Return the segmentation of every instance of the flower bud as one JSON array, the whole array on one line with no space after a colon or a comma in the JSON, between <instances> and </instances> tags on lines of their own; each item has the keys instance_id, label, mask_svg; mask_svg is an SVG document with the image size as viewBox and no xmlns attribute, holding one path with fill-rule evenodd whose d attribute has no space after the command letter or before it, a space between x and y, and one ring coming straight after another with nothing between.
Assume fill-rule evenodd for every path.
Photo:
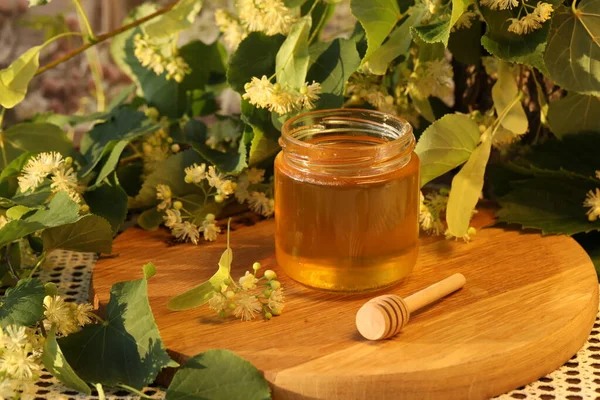
<instances>
[{"instance_id":1,"label":"flower bud","mask_svg":"<svg viewBox=\"0 0 600 400\"><path fill-rule=\"evenodd\" d=\"M258 262L254 262L252 266L252 267L255 272L255 275L257 271L261 268L261 264Z\"/></svg>"},{"instance_id":2,"label":"flower bud","mask_svg":"<svg viewBox=\"0 0 600 400\"><path fill-rule=\"evenodd\" d=\"M189 184L191 184L193 182L193 178L189 175L186 175L184 179L185 182Z\"/></svg>"},{"instance_id":3,"label":"flower bud","mask_svg":"<svg viewBox=\"0 0 600 400\"><path fill-rule=\"evenodd\" d=\"M237 306L233 303L230 303L228 306L228 307L230 310L234 310L236 307Z\"/></svg>"},{"instance_id":4,"label":"flower bud","mask_svg":"<svg viewBox=\"0 0 600 400\"><path fill-rule=\"evenodd\" d=\"M90 207L86 204L85 204L80 207L80 212L84 214L89 212L90 211Z\"/></svg>"},{"instance_id":5,"label":"flower bud","mask_svg":"<svg viewBox=\"0 0 600 400\"><path fill-rule=\"evenodd\" d=\"M229 290L225 292L225 297L228 299L233 299L235 297L235 293L231 290Z\"/></svg>"},{"instance_id":6,"label":"flower bud","mask_svg":"<svg viewBox=\"0 0 600 400\"><path fill-rule=\"evenodd\" d=\"M172 144L171 149L172 152L174 153L178 153L181 149L179 144Z\"/></svg>"},{"instance_id":7,"label":"flower bud","mask_svg":"<svg viewBox=\"0 0 600 400\"><path fill-rule=\"evenodd\" d=\"M280 282L276 280L272 280L269 282L272 289L275 290L279 289L281 286Z\"/></svg>"},{"instance_id":8,"label":"flower bud","mask_svg":"<svg viewBox=\"0 0 600 400\"><path fill-rule=\"evenodd\" d=\"M281 314L282 310L280 307L272 307L271 309L271 313L275 316L279 316Z\"/></svg>"},{"instance_id":9,"label":"flower bud","mask_svg":"<svg viewBox=\"0 0 600 400\"><path fill-rule=\"evenodd\" d=\"M215 196L215 202L217 203L221 203L225 200L224 196L219 194Z\"/></svg>"},{"instance_id":10,"label":"flower bud","mask_svg":"<svg viewBox=\"0 0 600 400\"><path fill-rule=\"evenodd\" d=\"M270 281L277 278L277 274L272 270L266 270L264 273L265 278Z\"/></svg>"},{"instance_id":11,"label":"flower bud","mask_svg":"<svg viewBox=\"0 0 600 400\"><path fill-rule=\"evenodd\" d=\"M73 158L71 157L66 157L64 161L66 167L67 167L71 166L73 162Z\"/></svg>"},{"instance_id":12,"label":"flower bud","mask_svg":"<svg viewBox=\"0 0 600 400\"><path fill-rule=\"evenodd\" d=\"M183 207L183 205L181 201L177 201L173 202L173 208L177 210L181 210Z\"/></svg>"},{"instance_id":13,"label":"flower bud","mask_svg":"<svg viewBox=\"0 0 600 400\"><path fill-rule=\"evenodd\" d=\"M210 213L208 214L206 214L205 219L208 223L212 223L214 222L216 217L215 216L214 214Z\"/></svg>"},{"instance_id":14,"label":"flower bud","mask_svg":"<svg viewBox=\"0 0 600 400\"><path fill-rule=\"evenodd\" d=\"M269 312L266 312L264 315L265 319L270 320L273 316L273 314Z\"/></svg>"}]
</instances>

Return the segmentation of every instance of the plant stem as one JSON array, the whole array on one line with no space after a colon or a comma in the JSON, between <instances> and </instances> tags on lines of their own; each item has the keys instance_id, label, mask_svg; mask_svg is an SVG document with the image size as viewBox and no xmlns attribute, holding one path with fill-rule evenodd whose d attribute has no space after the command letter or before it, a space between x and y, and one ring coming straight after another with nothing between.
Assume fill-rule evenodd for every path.
<instances>
[{"instance_id":1,"label":"plant stem","mask_svg":"<svg viewBox=\"0 0 600 400\"><path fill-rule=\"evenodd\" d=\"M119 28L96 37L94 43L87 43L48 64L41 68L36 72L36 76L64 62L81 53L94 45L102 42L139 25L167 12L177 4L179 0L175 0L164 7L149 15Z\"/></svg>"},{"instance_id":2,"label":"plant stem","mask_svg":"<svg viewBox=\"0 0 600 400\"><path fill-rule=\"evenodd\" d=\"M151 399L153 398L146 395L142 392L134 388L124 384L119 384L118 386L145 399Z\"/></svg>"},{"instance_id":3,"label":"plant stem","mask_svg":"<svg viewBox=\"0 0 600 400\"><path fill-rule=\"evenodd\" d=\"M85 52L88 62L95 88L96 101L97 105L97 111L101 112L105 110L106 102L105 93L103 87L103 75L98 52L96 48L93 48ZM78 18L80 23L85 29L87 34L86 39L90 42L95 42L96 38L92 29L88 18L81 4L81 0L73 0L78 12Z\"/></svg>"},{"instance_id":4,"label":"plant stem","mask_svg":"<svg viewBox=\"0 0 600 400\"><path fill-rule=\"evenodd\" d=\"M319 21L313 32L310 36L308 40L308 44L310 45L316 38L325 21L325 18L327 14L327 10L323 12ZM314 3L317 4L317 1ZM328 7L328 5L325 6Z\"/></svg>"},{"instance_id":5,"label":"plant stem","mask_svg":"<svg viewBox=\"0 0 600 400\"><path fill-rule=\"evenodd\" d=\"M0 132L2 132L2 128L3 120L6 108L0 107Z\"/></svg>"},{"instance_id":6,"label":"plant stem","mask_svg":"<svg viewBox=\"0 0 600 400\"><path fill-rule=\"evenodd\" d=\"M88 18L81 4L81 0L73 0L74 3L77 10L80 22L85 28L87 32L88 37L86 38L93 43L96 39L92 28Z\"/></svg>"},{"instance_id":7,"label":"plant stem","mask_svg":"<svg viewBox=\"0 0 600 400\"><path fill-rule=\"evenodd\" d=\"M98 383L94 385L98 393L98 396L99 400L106 400L105 394L101 383Z\"/></svg>"},{"instance_id":8,"label":"plant stem","mask_svg":"<svg viewBox=\"0 0 600 400\"><path fill-rule=\"evenodd\" d=\"M573 14L575 15L579 12L578 11L576 7L577 0L573 0L571 7L572 9Z\"/></svg>"},{"instance_id":9,"label":"plant stem","mask_svg":"<svg viewBox=\"0 0 600 400\"><path fill-rule=\"evenodd\" d=\"M41 265L45 260L47 256L47 254L48 253L44 252L34 267L29 275L29 278L32 278L34 274Z\"/></svg>"}]
</instances>

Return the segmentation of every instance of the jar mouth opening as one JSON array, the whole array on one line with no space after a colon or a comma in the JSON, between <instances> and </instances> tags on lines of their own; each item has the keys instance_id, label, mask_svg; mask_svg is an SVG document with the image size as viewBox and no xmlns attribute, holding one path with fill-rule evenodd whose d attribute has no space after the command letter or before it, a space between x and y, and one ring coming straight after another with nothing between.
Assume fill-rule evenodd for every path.
<instances>
[{"instance_id":1,"label":"jar mouth opening","mask_svg":"<svg viewBox=\"0 0 600 400\"><path fill-rule=\"evenodd\" d=\"M363 150L372 151L377 149L395 147L399 150L409 146L411 151L414 144L414 138L411 125L401 117L373 110L350 108L338 108L309 112L298 115L285 122L282 129L281 143L283 148L287 143L304 148L312 148L325 146L332 149L338 147L347 150Z\"/></svg>"}]
</instances>

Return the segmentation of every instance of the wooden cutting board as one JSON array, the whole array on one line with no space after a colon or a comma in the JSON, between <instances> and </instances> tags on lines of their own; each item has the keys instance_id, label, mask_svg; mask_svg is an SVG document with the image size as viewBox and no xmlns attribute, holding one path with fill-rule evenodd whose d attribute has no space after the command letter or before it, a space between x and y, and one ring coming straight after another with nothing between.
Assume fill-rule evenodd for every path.
<instances>
[{"instance_id":1,"label":"wooden cutting board","mask_svg":"<svg viewBox=\"0 0 600 400\"><path fill-rule=\"evenodd\" d=\"M274 223L265 220L253 226L237 226L231 237L234 258L232 277L241 276L256 261L278 272L286 292L286 306L283 314L267 322L260 319L249 322L219 319L207 306L183 312L169 312L166 305L170 298L202 282L216 271L218 260L225 247L225 235L212 244L170 246L167 231L147 232L131 228L116 239L113 252L120 257L100 260L94 270L92 288L102 306L108 302L110 286L115 282L140 278L142 264L154 262L158 272L149 282L150 302L163 339L173 358L182 364L188 357L212 348L227 348L249 360L263 372L271 385L275 399L471 399L482 399L503 393L536 380L561 366L583 345L592 327L598 307L598 283L592 262L575 241L565 236L542 236L536 233L496 228L480 229L474 241L466 243L428 237L422 237L418 266L409 278L386 292L405 296L459 271L467 277L467 284L463 289L414 315L402 333L390 340L371 342L362 339L355 327L355 313L366 300L376 295L335 295L309 290L285 277L275 264L273 242ZM479 212L475 224L480 226L491 223L491 213Z\"/></svg>"}]
</instances>

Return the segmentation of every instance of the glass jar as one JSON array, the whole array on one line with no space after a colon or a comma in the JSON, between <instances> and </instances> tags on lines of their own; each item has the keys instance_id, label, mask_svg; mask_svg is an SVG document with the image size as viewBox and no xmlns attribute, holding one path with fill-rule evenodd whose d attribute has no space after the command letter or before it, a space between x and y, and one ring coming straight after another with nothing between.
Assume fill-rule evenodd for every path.
<instances>
[{"instance_id":1,"label":"glass jar","mask_svg":"<svg viewBox=\"0 0 600 400\"><path fill-rule=\"evenodd\" d=\"M287 275L305 285L319 290L342 292L356 292L379 289L393 284L410 274L416 262L418 251L418 223L420 200L420 162L414 151L415 141L411 125L401 118L375 111L354 109L336 109L304 113L284 123L280 140L282 150L275 159L275 194L276 254L277 262Z\"/></svg>"}]
</instances>

